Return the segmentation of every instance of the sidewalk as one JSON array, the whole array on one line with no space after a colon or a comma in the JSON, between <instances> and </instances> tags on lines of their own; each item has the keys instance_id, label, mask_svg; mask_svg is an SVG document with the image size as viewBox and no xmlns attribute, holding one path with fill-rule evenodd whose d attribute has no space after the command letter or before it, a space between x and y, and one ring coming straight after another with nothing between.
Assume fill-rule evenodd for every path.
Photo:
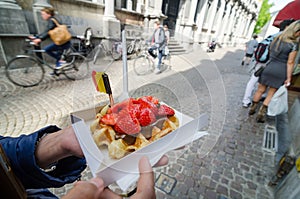
<instances>
[{"instance_id":1,"label":"sidewalk","mask_svg":"<svg viewBox=\"0 0 300 199\"><path fill-rule=\"evenodd\" d=\"M164 198L225 198L266 199L273 198L272 191L266 186L272 176L274 168L274 156L262 150L264 124L255 123L255 117L248 117L248 110L241 106L241 101L249 75L246 68L239 65L244 52L238 48L226 48L218 49L213 53L207 54L204 49L196 48L193 52L176 56L172 56L170 69L158 75L152 74L144 76L136 76L132 69L132 60L128 61L129 96L154 95L187 115L194 117L203 113L209 113L210 123L207 129L209 135L194 142L184 149L168 153L170 161L167 166L155 169L157 195L157 199ZM58 80L54 80L49 77L39 86L27 89L16 87L9 82L4 75L3 66L0 70L0 86L1 92L0 99L0 131L2 135L15 136L25 133L30 133L49 124L55 124L63 128L70 124L69 113L74 111L92 107L104 100L107 100L107 96L96 93L94 87L89 79L76 82L71 82L62 77ZM122 78L122 63L114 63L106 72L109 76L115 98L121 95L124 89ZM73 185L67 185L58 189L51 190L59 196L64 195ZM86 170L83 175L83 180L91 177L90 171ZM161 184L163 179L166 184ZM290 96L290 104L293 101Z\"/></svg>"}]
</instances>

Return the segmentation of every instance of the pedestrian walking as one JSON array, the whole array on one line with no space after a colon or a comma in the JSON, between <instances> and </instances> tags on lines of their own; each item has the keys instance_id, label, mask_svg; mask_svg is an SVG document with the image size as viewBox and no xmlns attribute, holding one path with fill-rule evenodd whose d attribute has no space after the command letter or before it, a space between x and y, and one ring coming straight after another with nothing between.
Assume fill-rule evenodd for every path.
<instances>
[{"instance_id":1,"label":"pedestrian walking","mask_svg":"<svg viewBox=\"0 0 300 199\"><path fill-rule=\"evenodd\" d=\"M254 66L253 67L253 72L247 84L243 98L242 103L243 107L248 108L251 104L252 98L252 94L258 81L259 77L255 75L255 71L259 70L261 67L265 67L266 63L269 60L265 60L263 64L261 61L260 59L259 61L259 57L255 57L257 58ZM261 42L266 41L269 43L264 42L266 43L263 44L268 46L265 46L266 53L269 54L269 48L271 43L275 37L282 33L283 30L287 27L293 22L296 20L292 20L288 19L290 20L284 20L280 25L280 30L279 32L269 36ZM264 53L262 52L255 52L255 54L259 53L257 54L263 55ZM264 99L265 97L265 93L263 97Z\"/></svg>"},{"instance_id":2,"label":"pedestrian walking","mask_svg":"<svg viewBox=\"0 0 300 199\"><path fill-rule=\"evenodd\" d=\"M245 56L243 58L241 65L244 65L246 62L246 65L250 65L249 64L253 55L258 44L257 40L255 39L257 39L257 35L253 35L253 39L252 39L246 43Z\"/></svg>"},{"instance_id":3,"label":"pedestrian walking","mask_svg":"<svg viewBox=\"0 0 300 199\"><path fill-rule=\"evenodd\" d=\"M265 122L265 118L267 111L268 105L272 98L275 92L283 85L289 86L291 82L292 74L295 61L298 51L299 46L300 28L300 20L294 22L285 29L279 36L275 37L270 47L270 59L258 80L259 83L257 91L254 95L251 107L249 111L249 115L253 115L255 113L262 95L266 90L268 88L267 96L263 102L263 104L260 108L256 119L258 123L259 122Z\"/></svg>"}]
</instances>

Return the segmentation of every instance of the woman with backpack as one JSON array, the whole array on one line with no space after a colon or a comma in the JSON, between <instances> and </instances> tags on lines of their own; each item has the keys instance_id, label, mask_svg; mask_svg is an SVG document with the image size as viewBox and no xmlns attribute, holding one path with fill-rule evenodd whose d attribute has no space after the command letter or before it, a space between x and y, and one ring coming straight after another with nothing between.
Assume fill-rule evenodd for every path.
<instances>
[{"instance_id":1,"label":"woman with backpack","mask_svg":"<svg viewBox=\"0 0 300 199\"><path fill-rule=\"evenodd\" d=\"M279 36L275 37L273 41L270 46L270 59L265 68L261 74L258 80L259 83L258 88L253 98L252 104L249 111L249 115L253 115L255 113L262 95L268 88L267 95L262 105L259 110L256 120L261 123L265 122L265 118L267 111L268 105L272 98L275 93L281 85L289 86L291 81L293 69L299 46L300 28L300 20L298 20L289 25Z\"/></svg>"},{"instance_id":2,"label":"woman with backpack","mask_svg":"<svg viewBox=\"0 0 300 199\"><path fill-rule=\"evenodd\" d=\"M293 19L287 19L289 20L284 20L280 25L280 30L279 32L269 36L260 42L259 43L257 48L254 54L255 60L256 62L252 69L254 71L253 72L247 84L242 102L243 108L247 108L251 105L252 95L258 81L260 75L257 75L258 69L259 71L262 66L264 68L266 64L269 60L269 49L270 45L276 36L277 36L282 33L282 31L292 23L296 20ZM261 97L265 98L265 94Z\"/></svg>"}]
</instances>

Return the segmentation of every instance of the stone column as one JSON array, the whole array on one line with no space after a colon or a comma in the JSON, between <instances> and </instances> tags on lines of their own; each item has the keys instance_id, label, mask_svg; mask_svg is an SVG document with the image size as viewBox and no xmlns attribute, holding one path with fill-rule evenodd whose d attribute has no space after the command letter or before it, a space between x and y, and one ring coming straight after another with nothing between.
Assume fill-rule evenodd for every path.
<instances>
[{"instance_id":1,"label":"stone column","mask_svg":"<svg viewBox=\"0 0 300 199\"><path fill-rule=\"evenodd\" d=\"M206 33L204 33L202 38L202 42L210 42L211 38L211 31L214 24L213 25L214 21L215 17L216 17L216 13L218 1L216 0L214 0L211 5L209 11L208 15L206 19L208 19L204 22L204 26L203 27L207 29Z\"/></svg>"},{"instance_id":2,"label":"stone column","mask_svg":"<svg viewBox=\"0 0 300 199\"><path fill-rule=\"evenodd\" d=\"M127 6L126 4L127 10L132 11L132 0L127 0Z\"/></svg>"},{"instance_id":3,"label":"stone column","mask_svg":"<svg viewBox=\"0 0 300 199\"><path fill-rule=\"evenodd\" d=\"M225 16L223 17L222 21L218 35L218 39L219 41L217 42L223 43L225 42L224 38L225 38L226 29L228 25L229 21L230 14L232 6L232 5L229 1L226 6Z\"/></svg>"},{"instance_id":4,"label":"stone column","mask_svg":"<svg viewBox=\"0 0 300 199\"><path fill-rule=\"evenodd\" d=\"M52 6L49 2L48 0L35 0L33 4L33 7L36 8L43 9L41 8L48 7L52 7Z\"/></svg>"},{"instance_id":5,"label":"stone column","mask_svg":"<svg viewBox=\"0 0 300 199\"><path fill-rule=\"evenodd\" d=\"M201 35L203 27L204 21L205 16L208 11L208 0L203 0L205 1L200 1L198 7L199 5L199 10L197 10L197 15L198 13L197 17L196 22L198 28L196 33L195 36L195 40L201 41Z\"/></svg>"},{"instance_id":6,"label":"stone column","mask_svg":"<svg viewBox=\"0 0 300 199\"><path fill-rule=\"evenodd\" d=\"M29 34L28 24L27 24L22 8L18 5L16 1L12 0L0 0L0 34L20 34L24 35L25 34Z\"/></svg>"},{"instance_id":7,"label":"stone column","mask_svg":"<svg viewBox=\"0 0 300 199\"><path fill-rule=\"evenodd\" d=\"M138 0L137 2L137 6L136 10L138 13L142 13L144 9L144 5L142 0Z\"/></svg>"},{"instance_id":8,"label":"stone column","mask_svg":"<svg viewBox=\"0 0 300 199\"><path fill-rule=\"evenodd\" d=\"M176 32L181 34L183 29L183 26L181 26L184 22L184 2L182 1L180 1L180 5L179 6L180 10L178 11L178 15L176 21L176 23L175 34Z\"/></svg>"},{"instance_id":9,"label":"stone column","mask_svg":"<svg viewBox=\"0 0 300 199\"><path fill-rule=\"evenodd\" d=\"M232 11L228 22L229 22L227 27L226 28L226 35L225 39L227 43L232 43L231 38L233 34L233 26L235 22L236 13L237 5L238 4L233 4Z\"/></svg>"},{"instance_id":10,"label":"stone column","mask_svg":"<svg viewBox=\"0 0 300 199\"><path fill-rule=\"evenodd\" d=\"M0 64L3 65L5 64L21 50L20 48L24 41L24 39L20 37L15 37L15 35L29 35L29 28L22 9L17 3L16 1L12 0L0 0L0 34L5 36L5 40L1 35L0 40Z\"/></svg>"},{"instance_id":11,"label":"stone column","mask_svg":"<svg viewBox=\"0 0 300 199\"><path fill-rule=\"evenodd\" d=\"M17 3L15 0L0 0L0 8L5 8L14 9L21 10L21 8Z\"/></svg>"},{"instance_id":12,"label":"stone column","mask_svg":"<svg viewBox=\"0 0 300 199\"><path fill-rule=\"evenodd\" d=\"M216 27L213 29L216 30L216 36L217 42L223 41L222 40L222 27L224 26L224 22L225 16L223 16L223 15L225 11L225 1L222 1L218 11L218 15L216 19Z\"/></svg>"},{"instance_id":13,"label":"stone column","mask_svg":"<svg viewBox=\"0 0 300 199\"><path fill-rule=\"evenodd\" d=\"M247 34L247 38L251 38L252 36L252 35L256 22L254 19L251 19L251 22L250 22Z\"/></svg>"},{"instance_id":14,"label":"stone column","mask_svg":"<svg viewBox=\"0 0 300 199\"><path fill-rule=\"evenodd\" d=\"M105 1L105 9L103 19L103 36L108 37L120 38L121 33L120 28L120 21L115 17L114 12L114 1Z\"/></svg>"},{"instance_id":15,"label":"stone column","mask_svg":"<svg viewBox=\"0 0 300 199\"><path fill-rule=\"evenodd\" d=\"M184 25L183 34L189 37L192 37L193 35L193 27L195 24L194 17L196 12L197 6L197 0L190 0L186 1L186 2L184 14Z\"/></svg>"},{"instance_id":16,"label":"stone column","mask_svg":"<svg viewBox=\"0 0 300 199\"><path fill-rule=\"evenodd\" d=\"M35 0L32 6L33 10L33 16L36 28L38 33L41 33L44 29L43 22L41 18L40 13L41 9L43 9L45 7L53 7L49 2L48 0Z\"/></svg>"}]
</instances>

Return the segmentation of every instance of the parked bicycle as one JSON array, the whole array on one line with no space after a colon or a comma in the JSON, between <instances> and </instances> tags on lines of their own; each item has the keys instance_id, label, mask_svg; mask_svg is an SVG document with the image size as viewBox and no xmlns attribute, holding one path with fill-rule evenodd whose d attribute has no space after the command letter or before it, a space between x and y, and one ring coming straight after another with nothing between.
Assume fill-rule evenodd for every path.
<instances>
[{"instance_id":1,"label":"parked bicycle","mask_svg":"<svg viewBox=\"0 0 300 199\"><path fill-rule=\"evenodd\" d=\"M6 75L9 80L16 85L25 87L29 87L38 85L43 79L45 74L45 70L44 66L46 66L52 70L53 70L53 75L58 76L62 74L66 76L68 79L73 80L81 79L87 76L89 70L89 66L84 56L78 53L73 53L69 50L65 50L62 56L67 63L66 65L59 69L56 69L54 64L50 64L43 58L42 53L46 52L43 50L37 49L37 46L29 39L25 39L25 44L24 49L25 53L17 56L8 62L5 69Z\"/></svg>"},{"instance_id":2,"label":"parked bicycle","mask_svg":"<svg viewBox=\"0 0 300 199\"><path fill-rule=\"evenodd\" d=\"M93 63L96 64L97 60L100 59L108 61L111 63L115 60L116 60L114 56L116 55L115 49L114 46L120 42L119 39L117 39L109 37L102 38L99 44L95 46L93 54ZM111 46L111 48L108 47Z\"/></svg>"},{"instance_id":3,"label":"parked bicycle","mask_svg":"<svg viewBox=\"0 0 300 199\"><path fill-rule=\"evenodd\" d=\"M92 28L88 27L85 31L83 35L76 35L75 38L72 39L71 44L72 44L71 47L72 52L75 52L80 54L84 56L84 58L85 56L87 61L92 61L94 56L93 51L95 46L93 40L92 42L93 37L93 33Z\"/></svg>"},{"instance_id":4,"label":"parked bicycle","mask_svg":"<svg viewBox=\"0 0 300 199\"><path fill-rule=\"evenodd\" d=\"M144 46L144 48L138 57L136 58L135 59L133 63L134 72L138 75L145 75L153 72L155 68L155 58L154 58L149 54L148 50L150 46L149 43L145 43ZM161 72L165 71L166 70L171 67L170 63L171 61L171 57L170 53L167 55L163 55L163 58L162 63L160 67ZM155 52L157 55L157 50Z\"/></svg>"},{"instance_id":5,"label":"parked bicycle","mask_svg":"<svg viewBox=\"0 0 300 199\"><path fill-rule=\"evenodd\" d=\"M127 50L127 57L129 58L133 56L134 55L138 56L142 49L142 45L141 45L143 40L139 38L134 38L134 39L128 42L126 46ZM112 50L112 56L114 60L119 60L122 56L123 49L122 48L122 43L121 41L117 42L118 41L114 42Z\"/></svg>"}]
</instances>

